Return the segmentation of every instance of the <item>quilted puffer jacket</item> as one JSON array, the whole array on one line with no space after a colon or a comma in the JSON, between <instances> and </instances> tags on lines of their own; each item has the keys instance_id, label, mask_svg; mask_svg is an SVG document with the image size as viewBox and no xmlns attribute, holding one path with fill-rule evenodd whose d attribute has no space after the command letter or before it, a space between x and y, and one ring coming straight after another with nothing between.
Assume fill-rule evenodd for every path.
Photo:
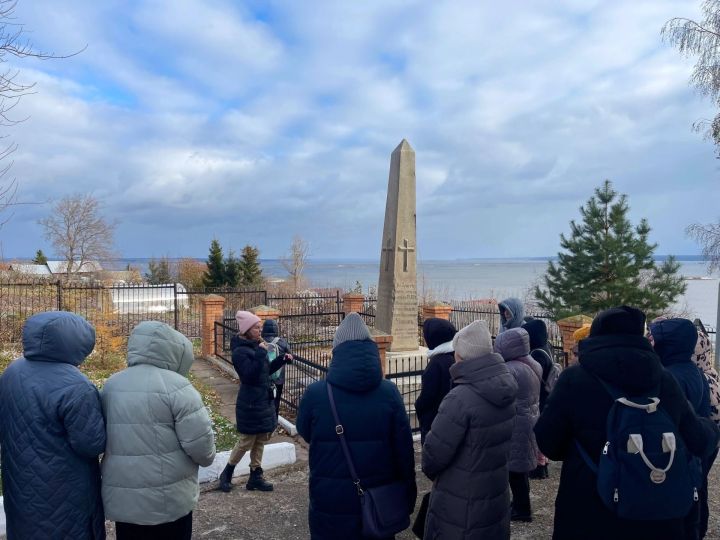
<instances>
[{"instance_id":1,"label":"quilted puffer jacket","mask_svg":"<svg viewBox=\"0 0 720 540\"><path fill-rule=\"evenodd\" d=\"M163 323L147 320L139 324L133 331L128 341L128 368L110 377L102 390L102 404L107 420L107 447L102 464L103 481L102 493L107 519L142 525L155 525L175 521L192 511L198 501L198 465L209 466L215 457L214 437L209 416L200 396L186 377L193 361L192 345L183 335Z\"/></svg>"},{"instance_id":2,"label":"quilted puffer jacket","mask_svg":"<svg viewBox=\"0 0 720 540\"><path fill-rule=\"evenodd\" d=\"M100 474L98 458L105 448L105 429L98 391L77 367L95 347L95 332L91 325L81 317L67 312L44 312L28 319L23 329L23 356L12 363L0 378L0 443L2 450L2 480L8 539L105 539L103 510L100 495Z\"/></svg>"}]
</instances>

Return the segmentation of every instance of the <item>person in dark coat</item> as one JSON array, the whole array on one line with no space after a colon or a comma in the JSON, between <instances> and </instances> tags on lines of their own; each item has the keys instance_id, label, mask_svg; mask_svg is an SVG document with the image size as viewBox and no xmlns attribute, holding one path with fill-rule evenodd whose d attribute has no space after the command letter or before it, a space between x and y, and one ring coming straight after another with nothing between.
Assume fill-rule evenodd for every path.
<instances>
[{"instance_id":1,"label":"person in dark coat","mask_svg":"<svg viewBox=\"0 0 720 540\"><path fill-rule=\"evenodd\" d=\"M309 487L309 526L312 540L361 540L361 515L360 500L341 447L327 393L327 383L331 383L338 414L355 468L363 487L368 488L399 481L406 484L408 516L414 511L416 494L414 450L410 426L404 403L395 384L383 379L378 349L361 317L355 313L349 313L338 328L333 341L333 353L326 380L313 383L308 387L301 400L297 418L297 431L309 445L310 482Z\"/></svg>"},{"instance_id":2,"label":"person in dark coat","mask_svg":"<svg viewBox=\"0 0 720 540\"><path fill-rule=\"evenodd\" d=\"M78 368L95 347L95 329L79 315L61 311L53 311L30 316L23 329L23 356L11 363L0 378L0 439L4 504L8 539L42 538L105 539L104 515L100 488L101 479L98 458L105 448L106 435L101 403L97 389Z\"/></svg>"},{"instance_id":3,"label":"person in dark coat","mask_svg":"<svg viewBox=\"0 0 720 540\"><path fill-rule=\"evenodd\" d=\"M433 482L426 522L424 539L502 540L510 538L510 494L508 484L508 458L515 415L515 402L518 386L502 357L494 352L491 338L486 321L476 321L458 332L453 339L456 362L450 369L455 386L444 399L423 447L422 456L422 470Z\"/></svg>"},{"instance_id":4,"label":"person in dark coat","mask_svg":"<svg viewBox=\"0 0 720 540\"><path fill-rule=\"evenodd\" d=\"M689 319L673 318L671 319L658 319L651 324L649 330L649 338L664 367L675 377L686 398L690 403L698 416L710 418L710 406L709 383L692 359L698 339L698 332L694 324ZM708 506L707 495L707 479L712 463L707 458L703 463L704 480L699 492L700 500L691 513L685 520L687 538L702 538L700 530L708 528L701 523L701 512L705 515L704 508Z\"/></svg>"},{"instance_id":5,"label":"person in dark coat","mask_svg":"<svg viewBox=\"0 0 720 540\"><path fill-rule=\"evenodd\" d=\"M591 457L599 456L606 441L606 421L613 399L598 378L630 395L652 394L658 387L661 406L678 426L678 431L690 452L698 456L708 455L717 445L720 432L713 422L697 417L685 398L675 378L663 368L660 360L643 334L645 321L644 313L634 308L623 306L601 312L592 323L589 337L581 342L579 363L571 366L563 371L535 427L536 438L541 451L554 460L563 461L560 483L556 500L553 540L561 540L582 538L588 540L636 540L640 538L659 540L681 540L686 538L683 519L655 521L635 521L618 519L603 503L597 491L597 478L584 461L576 447L576 440Z\"/></svg>"},{"instance_id":6,"label":"person in dark coat","mask_svg":"<svg viewBox=\"0 0 720 540\"><path fill-rule=\"evenodd\" d=\"M263 339L268 345L269 354L274 353L272 360L287 355L292 359L292 355L290 355L290 346L285 338L279 337L279 327L277 321L270 319L264 321L261 335ZM279 410L285 379L285 366L283 365L279 370L270 374L271 380L275 387L275 399L274 397L276 415L279 415Z\"/></svg>"},{"instance_id":7,"label":"person in dark coat","mask_svg":"<svg viewBox=\"0 0 720 540\"><path fill-rule=\"evenodd\" d=\"M513 498L511 520L528 522L532 521L528 473L536 468L538 451L533 428L539 416L539 397L542 379L542 367L529 356L530 349L528 333L522 328L514 328L497 336L494 346L495 351L503 357L518 386L516 401L516 416L512 434L510 455L508 463L510 486Z\"/></svg>"},{"instance_id":8,"label":"person in dark coat","mask_svg":"<svg viewBox=\"0 0 720 540\"><path fill-rule=\"evenodd\" d=\"M547 381L553 366L553 351L548 339L548 334L547 327L544 321L540 319L534 318L525 322L522 327L526 330L529 336L530 356L542 367L542 383L540 388L539 403L539 409L541 413L544 408L549 394ZM547 479L549 476L548 465L548 459L542 452L538 451L536 468L529 473L529 478L538 479Z\"/></svg>"},{"instance_id":9,"label":"person in dark coat","mask_svg":"<svg viewBox=\"0 0 720 540\"><path fill-rule=\"evenodd\" d=\"M507 298L498 304L501 326L498 333L501 333L512 328L516 328L522 326L524 319L524 306L521 300L514 298Z\"/></svg>"},{"instance_id":10,"label":"person in dark coat","mask_svg":"<svg viewBox=\"0 0 720 540\"><path fill-rule=\"evenodd\" d=\"M250 451L250 476L246 485L247 490L273 491L273 485L264 480L261 464L265 444L270 438L277 424L273 389L270 374L278 370L289 361L288 355L280 356L270 362L268 358L267 344L261 337L262 322L256 315L247 311L237 311L236 318L239 333L231 338L232 362L240 380L240 385L236 402L236 426L240 438L232 450L226 466L220 476L219 490L229 492L232 488L231 482L235 468L246 452Z\"/></svg>"},{"instance_id":11,"label":"person in dark coat","mask_svg":"<svg viewBox=\"0 0 720 540\"><path fill-rule=\"evenodd\" d=\"M424 321L423 326L423 336L428 349L428 363L422 375L421 391L415 403L415 408L421 432L421 442L424 442L443 399L452 387L450 368L455 363L452 340L457 331L450 321L438 318L431 318Z\"/></svg>"}]
</instances>

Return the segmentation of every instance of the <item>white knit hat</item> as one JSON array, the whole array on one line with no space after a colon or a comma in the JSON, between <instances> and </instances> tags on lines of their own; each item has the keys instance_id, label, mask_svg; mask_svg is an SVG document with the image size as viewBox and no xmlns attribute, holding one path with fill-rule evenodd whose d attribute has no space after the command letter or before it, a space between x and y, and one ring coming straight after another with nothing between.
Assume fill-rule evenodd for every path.
<instances>
[{"instance_id":1,"label":"white knit hat","mask_svg":"<svg viewBox=\"0 0 720 540\"><path fill-rule=\"evenodd\" d=\"M463 328L457 333L453 339L454 350L461 359L468 360L482 357L493 352L492 340L486 320L476 320L468 326Z\"/></svg>"},{"instance_id":2,"label":"white knit hat","mask_svg":"<svg viewBox=\"0 0 720 540\"><path fill-rule=\"evenodd\" d=\"M347 341L371 339L370 333L366 325L360 316L354 312L347 313L347 315L338 327L333 340L333 349Z\"/></svg>"}]
</instances>

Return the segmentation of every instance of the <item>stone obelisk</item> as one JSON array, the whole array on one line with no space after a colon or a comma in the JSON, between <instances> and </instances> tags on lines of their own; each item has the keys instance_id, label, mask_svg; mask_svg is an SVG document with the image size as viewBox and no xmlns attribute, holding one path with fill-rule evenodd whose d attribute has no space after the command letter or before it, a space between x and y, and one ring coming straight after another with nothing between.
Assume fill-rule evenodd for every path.
<instances>
[{"instance_id":1,"label":"stone obelisk","mask_svg":"<svg viewBox=\"0 0 720 540\"><path fill-rule=\"evenodd\" d=\"M418 316L416 254L416 191L415 152L404 138L392 153L391 157L381 253L377 306L375 328L393 336L390 351L406 351L418 349Z\"/></svg>"}]
</instances>

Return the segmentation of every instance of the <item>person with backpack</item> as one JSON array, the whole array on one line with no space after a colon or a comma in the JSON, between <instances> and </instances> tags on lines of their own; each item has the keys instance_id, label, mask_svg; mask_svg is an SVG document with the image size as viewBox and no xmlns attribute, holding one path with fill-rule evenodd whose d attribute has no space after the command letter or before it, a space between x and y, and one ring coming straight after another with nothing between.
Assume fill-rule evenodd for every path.
<instances>
[{"instance_id":1,"label":"person with backpack","mask_svg":"<svg viewBox=\"0 0 720 540\"><path fill-rule=\"evenodd\" d=\"M556 499L553 539L632 540L643 538L658 540L682 540L686 538L684 518L690 511L697 495L693 486L699 477L689 456L705 456L714 450L720 438L720 430L710 421L696 416L673 376L663 368L659 358L644 335L645 315L639 310L625 305L603 311L593 320L589 337L581 342L579 363L566 368L560 376L535 427L536 439L541 451L552 459L564 462ZM635 418L634 428L627 434L628 420ZM624 463L627 468L621 475L618 463Z\"/></svg>"},{"instance_id":2,"label":"person with backpack","mask_svg":"<svg viewBox=\"0 0 720 540\"><path fill-rule=\"evenodd\" d=\"M689 319L675 318L668 319L663 318L654 320L649 329L649 338L665 369L674 376L697 415L706 418L710 417L710 400L708 380L704 376L692 359L698 339L698 332L694 324ZM703 478L703 485L699 492L700 500L694 511L686 518L686 528L688 532L687 538L700 538L701 518L702 509L707 506L707 474ZM710 466L705 467L709 473Z\"/></svg>"},{"instance_id":3,"label":"person with backpack","mask_svg":"<svg viewBox=\"0 0 720 540\"><path fill-rule=\"evenodd\" d=\"M527 474L536 468L538 451L533 428L539 416L539 397L542 380L542 367L529 356L530 349L528 332L522 328L514 328L497 336L494 346L495 352L501 355L518 386L516 401L516 417L512 434L510 455L508 463L510 488L512 492L512 504L511 521L532 522L532 514L530 500L530 487Z\"/></svg>"},{"instance_id":4,"label":"person with backpack","mask_svg":"<svg viewBox=\"0 0 720 540\"><path fill-rule=\"evenodd\" d=\"M332 357L325 380L315 382L308 387L300 402L297 419L297 431L309 445L309 527L311 540L360 540L364 538L360 491L398 483L402 485L402 495L384 503L393 504L408 523L416 502L415 461L411 429L404 403L396 385L383 378L378 348L362 318L352 311L337 328L333 341ZM345 439L349 456L345 455L340 435ZM331 404L329 386L335 410ZM353 470L358 477L353 479Z\"/></svg>"},{"instance_id":5,"label":"person with backpack","mask_svg":"<svg viewBox=\"0 0 720 540\"><path fill-rule=\"evenodd\" d=\"M421 442L423 444L439 408L440 404L452 387L452 380L450 374L450 368L455 362L452 340L457 331L450 321L438 318L429 318L423 322L423 336L428 349L428 363L423 372L421 379L422 383L420 392L415 404L415 408L420 428Z\"/></svg>"},{"instance_id":6,"label":"person with backpack","mask_svg":"<svg viewBox=\"0 0 720 540\"><path fill-rule=\"evenodd\" d=\"M292 360L286 355L276 358L272 362L268 362L268 346L261 335L263 325L260 318L248 311L239 310L236 314L238 333L231 338L232 362L240 380L240 385L236 402L236 428L239 433L239 439L232 450L226 466L220 474L218 489L226 493L232 490L232 479L235 468L246 452L250 451L250 476L246 484L246 490L273 491L273 485L264 479L261 465L265 445L269 440L277 425L277 415L275 411L274 388L270 375Z\"/></svg>"},{"instance_id":7,"label":"person with backpack","mask_svg":"<svg viewBox=\"0 0 720 540\"><path fill-rule=\"evenodd\" d=\"M522 327L529 334L530 350L530 356L542 367L542 382L540 390L539 405L540 413L544 409L547 399L555 384L561 372L561 367L554 359L553 350L548 340L548 333L545 321L535 318L525 321ZM528 474L530 479L547 479L549 476L547 456L538 451L536 468Z\"/></svg>"},{"instance_id":8,"label":"person with backpack","mask_svg":"<svg viewBox=\"0 0 720 540\"><path fill-rule=\"evenodd\" d=\"M279 327L277 321L270 319L264 321L261 335L268 348L268 361L272 363L277 358L286 357L291 361L293 357L290 353L290 346L285 338L279 337ZM279 415L279 410L285 379L285 364L279 370L270 374L270 376L275 388L275 395L274 399L276 415Z\"/></svg>"},{"instance_id":9,"label":"person with backpack","mask_svg":"<svg viewBox=\"0 0 720 540\"><path fill-rule=\"evenodd\" d=\"M66 538L76 540L105 539L105 522L100 489L101 478L98 457L105 450L106 434L99 393L94 385L78 368L95 347L95 330L82 316L62 311L50 311L31 316L24 324L22 334L23 356L13 361L0 376L0 436L2 479L7 539L37 539Z\"/></svg>"},{"instance_id":10,"label":"person with backpack","mask_svg":"<svg viewBox=\"0 0 720 540\"><path fill-rule=\"evenodd\" d=\"M521 300L512 297L501 301L498 305L501 325L498 333L501 333L509 329L522 326L524 319L524 306Z\"/></svg>"},{"instance_id":11,"label":"person with backpack","mask_svg":"<svg viewBox=\"0 0 720 540\"><path fill-rule=\"evenodd\" d=\"M508 482L508 459L515 420L515 401L518 385L501 356L493 351L493 345L486 321L478 320L458 332L453 339L456 363L449 369L455 385L442 402L422 450L422 470L433 481L426 521L424 538L433 539L483 538L501 540L510 538L510 492Z\"/></svg>"},{"instance_id":12,"label":"person with backpack","mask_svg":"<svg viewBox=\"0 0 720 540\"><path fill-rule=\"evenodd\" d=\"M107 421L107 446L102 463L102 495L107 518L116 522L116 539L133 540L168 538L175 540L189 540L192 536L192 514L199 498L198 467L211 465L215 456L214 433L209 415L200 395L187 378L194 357L192 345L186 337L166 324L158 321L143 321L135 327L128 339L127 368L111 376L104 385L101 394L103 408Z\"/></svg>"}]
</instances>

